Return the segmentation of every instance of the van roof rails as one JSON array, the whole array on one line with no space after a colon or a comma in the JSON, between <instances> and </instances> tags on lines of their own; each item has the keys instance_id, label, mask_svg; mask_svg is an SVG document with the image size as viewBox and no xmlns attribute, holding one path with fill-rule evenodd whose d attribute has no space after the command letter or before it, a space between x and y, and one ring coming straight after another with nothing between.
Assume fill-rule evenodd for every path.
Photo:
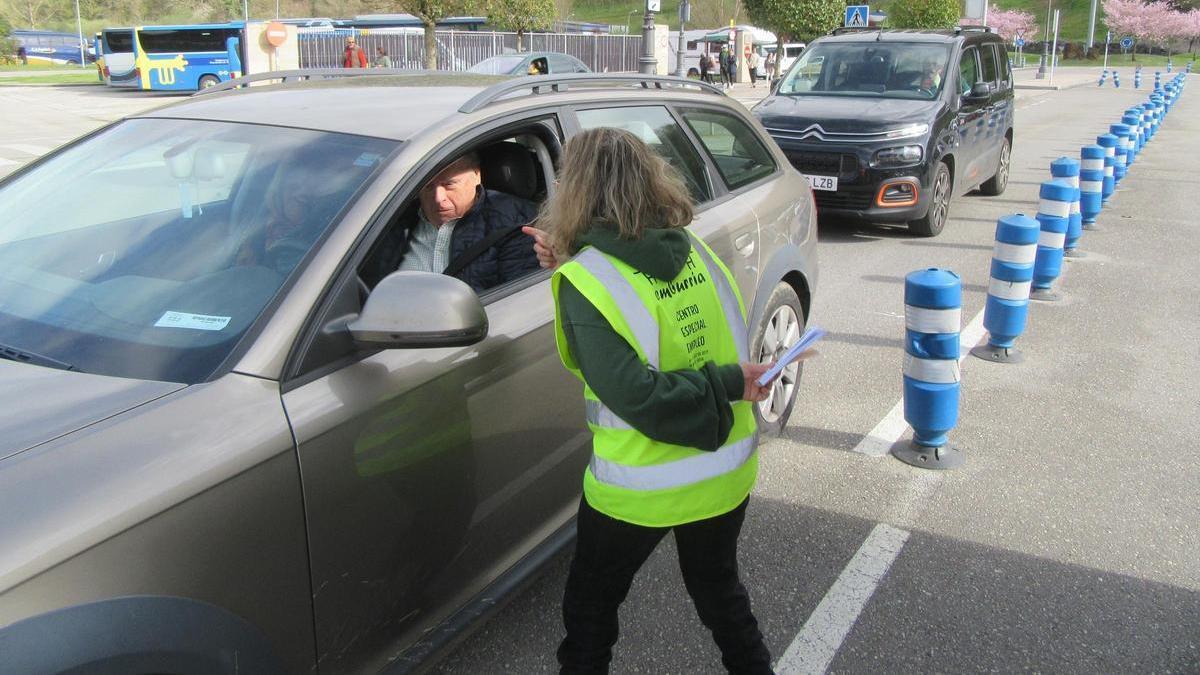
<instances>
[{"instance_id":1,"label":"van roof rails","mask_svg":"<svg viewBox=\"0 0 1200 675\"><path fill-rule=\"evenodd\" d=\"M438 71L402 69L396 68L316 68L312 69L283 70L255 73L237 78L197 91L194 95L201 95L240 88L253 83L278 81L284 83L356 77L389 76L406 76L438 74Z\"/></svg>"},{"instance_id":2,"label":"van roof rails","mask_svg":"<svg viewBox=\"0 0 1200 675\"><path fill-rule=\"evenodd\" d=\"M993 32L990 27L984 25L962 24L955 28L956 33L967 31L974 32Z\"/></svg>"}]
</instances>

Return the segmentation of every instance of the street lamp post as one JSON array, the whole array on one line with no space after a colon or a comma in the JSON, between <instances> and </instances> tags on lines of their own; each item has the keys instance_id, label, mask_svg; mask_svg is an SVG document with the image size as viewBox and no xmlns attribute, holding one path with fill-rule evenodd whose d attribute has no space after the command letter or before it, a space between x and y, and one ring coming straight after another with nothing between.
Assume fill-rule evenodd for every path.
<instances>
[{"instance_id":1,"label":"street lamp post","mask_svg":"<svg viewBox=\"0 0 1200 675\"><path fill-rule=\"evenodd\" d=\"M81 15L80 11L79 0L75 0L74 5L77 21L77 28L79 40L80 60L80 68L86 68L85 48L85 44L83 39L81 21Z\"/></svg>"},{"instance_id":2,"label":"street lamp post","mask_svg":"<svg viewBox=\"0 0 1200 675\"><path fill-rule=\"evenodd\" d=\"M679 19L680 17L677 57L677 66L675 75L682 78L686 76L686 67L684 61L684 56L686 45L684 32L685 30L686 22L690 20L690 0L683 0L679 8Z\"/></svg>"},{"instance_id":3,"label":"street lamp post","mask_svg":"<svg viewBox=\"0 0 1200 675\"><path fill-rule=\"evenodd\" d=\"M1050 46L1048 39L1043 39L1043 49L1035 79L1045 79L1046 75L1046 68L1049 56L1048 51ZM1047 3L1047 18L1046 31L1045 36L1049 37L1050 28L1051 2Z\"/></svg>"},{"instance_id":4,"label":"street lamp post","mask_svg":"<svg viewBox=\"0 0 1200 675\"><path fill-rule=\"evenodd\" d=\"M654 12L658 9L660 0L646 0L646 10L643 18L642 35L642 54L639 60L639 73L644 74L654 74L657 66L657 61L654 55Z\"/></svg>"}]
</instances>

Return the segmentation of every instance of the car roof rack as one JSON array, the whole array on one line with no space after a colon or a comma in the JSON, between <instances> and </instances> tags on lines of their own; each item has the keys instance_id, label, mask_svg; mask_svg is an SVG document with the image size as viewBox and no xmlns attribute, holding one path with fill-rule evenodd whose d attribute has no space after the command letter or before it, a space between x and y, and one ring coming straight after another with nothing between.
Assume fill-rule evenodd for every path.
<instances>
[{"instance_id":1,"label":"car roof rack","mask_svg":"<svg viewBox=\"0 0 1200 675\"><path fill-rule=\"evenodd\" d=\"M961 24L955 28L955 33L968 31L973 32L992 32L991 28L985 25Z\"/></svg>"},{"instance_id":2,"label":"car roof rack","mask_svg":"<svg viewBox=\"0 0 1200 675\"><path fill-rule=\"evenodd\" d=\"M313 80L324 80L353 77L386 76L408 76L436 74L438 71L391 68L323 68L319 69L307 69L272 71L252 74L233 79L198 91L194 95L201 95L245 87L250 84L277 81L283 83Z\"/></svg>"},{"instance_id":3,"label":"car roof rack","mask_svg":"<svg viewBox=\"0 0 1200 675\"><path fill-rule=\"evenodd\" d=\"M883 28L879 26L859 26L853 27L843 26L839 26L830 31L829 35L839 35L849 33L883 31Z\"/></svg>"},{"instance_id":4,"label":"car roof rack","mask_svg":"<svg viewBox=\"0 0 1200 675\"><path fill-rule=\"evenodd\" d=\"M637 86L646 89L664 90L689 88L705 93L724 96L724 91L717 86L696 80L667 76L632 74L595 74L583 73L577 74L525 76L493 85L471 98L459 108L459 112L470 114L507 98L512 94L527 90L530 95L564 92L573 88Z\"/></svg>"}]
</instances>

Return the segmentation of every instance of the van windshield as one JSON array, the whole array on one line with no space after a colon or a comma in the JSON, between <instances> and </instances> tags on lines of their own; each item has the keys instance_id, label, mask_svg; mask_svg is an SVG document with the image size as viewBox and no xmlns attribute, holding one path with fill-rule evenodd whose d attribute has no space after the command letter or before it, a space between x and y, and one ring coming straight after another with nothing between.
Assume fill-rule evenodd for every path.
<instances>
[{"instance_id":1,"label":"van windshield","mask_svg":"<svg viewBox=\"0 0 1200 675\"><path fill-rule=\"evenodd\" d=\"M818 43L804 52L784 77L777 93L785 95L829 95L927 100L936 98L946 78L949 47L944 44L878 42Z\"/></svg>"}]
</instances>

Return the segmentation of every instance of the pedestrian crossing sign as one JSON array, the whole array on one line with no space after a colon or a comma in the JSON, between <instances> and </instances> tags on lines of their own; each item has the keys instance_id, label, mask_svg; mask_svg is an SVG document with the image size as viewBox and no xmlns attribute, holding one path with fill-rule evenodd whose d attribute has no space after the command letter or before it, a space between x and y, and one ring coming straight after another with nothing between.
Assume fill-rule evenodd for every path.
<instances>
[{"instance_id":1,"label":"pedestrian crossing sign","mask_svg":"<svg viewBox=\"0 0 1200 675\"><path fill-rule=\"evenodd\" d=\"M845 7L845 19L844 23L845 27L858 28L864 28L868 27L869 21L869 5L853 5Z\"/></svg>"}]
</instances>

